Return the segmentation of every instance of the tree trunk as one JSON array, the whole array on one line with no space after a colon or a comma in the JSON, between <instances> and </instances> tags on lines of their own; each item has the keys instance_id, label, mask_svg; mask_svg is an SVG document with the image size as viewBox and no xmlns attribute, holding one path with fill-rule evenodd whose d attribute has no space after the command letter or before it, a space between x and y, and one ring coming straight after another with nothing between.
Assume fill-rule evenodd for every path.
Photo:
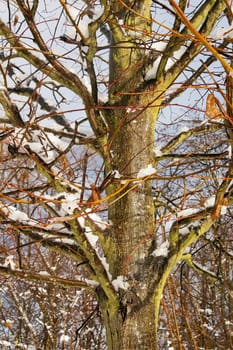
<instances>
[{"instance_id":1,"label":"tree trunk","mask_svg":"<svg viewBox=\"0 0 233 350\"><path fill-rule=\"evenodd\" d=\"M125 25L133 29L132 33L123 32L120 27L112 26L113 41L110 57L109 103L111 108L107 110L106 115L110 131L108 146L111 159L111 164L110 168L118 171L124 181L120 184L121 179L116 183L111 185L107 190L110 195L117 193L109 205L109 218L112 223L112 232L115 243L115 254L111 262L113 278L123 275L128 284L128 290L119 290L119 305L116 313L105 315L105 323L107 331L108 345L109 349L119 350L156 349L156 343L157 317L159 305L155 302L154 293L156 284L154 276L158 271L153 271L151 254L154 243L154 207L152 195L152 185L150 179L138 178L139 171L153 165L154 159L154 136L155 122L158 114L161 98L155 99L161 94L154 91L150 92L148 86L144 92L144 68L145 62L148 58L145 54L145 50L139 48L135 39L138 34L141 40L151 32L150 11L151 0L146 2L134 2L133 12L116 2L115 10L119 15L124 12ZM117 333L116 343L112 342L112 332ZM138 17L137 13L143 15Z\"/></svg>"},{"instance_id":2,"label":"tree trunk","mask_svg":"<svg viewBox=\"0 0 233 350\"><path fill-rule=\"evenodd\" d=\"M127 309L128 314L126 313L125 306L121 305L119 309L113 315L108 309L105 302L100 302L102 314L106 328L108 350L137 350L145 349L157 350L157 319L155 316L155 304L153 301L149 301L143 305L135 307L133 303L137 301L133 300L133 296L135 298L136 293L132 293L132 299L128 300ZM130 308L132 305L132 311Z\"/></svg>"},{"instance_id":3,"label":"tree trunk","mask_svg":"<svg viewBox=\"0 0 233 350\"><path fill-rule=\"evenodd\" d=\"M109 215L112 225L117 258L113 264L113 269L112 273L114 278L120 275L124 275L129 285L128 291L121 291L119 311L121 315L107 320L107 334L111 334L117 320L118 344L112 344L109 349L133 350L142 349L156 349L157 315L159 311L154 309L160 305L155 304L153 291L155 286L152 282L151 276L150 257L153 248L154 236L154 206L153 202L151 180L141 178L137 179L138 172L153 163L154 153L154 127L158 109L147 108L129 113L125 112L121 117L117 119L117 111L114 120L119 120L119 125L115 125L111 138L110 144L114 162L112 165L126 181L131 180L124 190L115 198L115 202L110 206ZM111 188L112 194L119 189L119 183ZM143 99L144 106L147 102L147 98ZM139 104L141 100L133 102Z\"/></svg>"}]
</instances>

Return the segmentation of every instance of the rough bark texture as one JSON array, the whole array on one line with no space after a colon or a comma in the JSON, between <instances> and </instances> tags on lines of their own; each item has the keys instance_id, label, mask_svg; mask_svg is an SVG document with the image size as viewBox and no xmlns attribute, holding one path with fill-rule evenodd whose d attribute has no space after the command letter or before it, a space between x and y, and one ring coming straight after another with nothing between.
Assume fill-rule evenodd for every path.
<instances>
[{"instance_id":1,"label":"rough bark texture","mask_svg":"<svg viewBox=\"0 0 233 350\"><path fill-rule=\"evenodd\" d=\"M113 223L114 231L114 238L116 243L118 260L115 266L114 276L127 275L127 280L130 284L130 289L123 297L122 303L124 319L122 326L121 335L122 342L121 349L155 349L155 328L154 305L152 301L148 296L150 279L145 264L146 258L149 254L149 250L151 246L151 238L153 237L154 219L153 204L151 192L151 181L146 181L138 184L134 181L127 186L122 197L111 207L110 214L110 219ZM140 169L145 168L152 163L153 143L153 115L144 111L135 118L132 114L126 115L126 124L119 131L112 144L112 150L114 154L115 166L124 177L136 178Z\"/></svg>"}]
</instances>

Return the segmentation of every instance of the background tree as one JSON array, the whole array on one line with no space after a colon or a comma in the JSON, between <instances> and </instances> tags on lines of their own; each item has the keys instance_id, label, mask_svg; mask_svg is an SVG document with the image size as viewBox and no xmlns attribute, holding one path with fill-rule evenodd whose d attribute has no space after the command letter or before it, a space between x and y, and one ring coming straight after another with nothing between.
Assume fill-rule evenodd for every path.
<instances>
[{"instance_id":1,"label":"background tree","mask_svg":"<svg viewBox=\"0 0 233 350\"><path fill-rule=\"evenodd\" d=\"M188 344L194 348L210 348L218 337L212 330L223 322L231 324L232 314L222 297L231 290L231 277L224 259L231 259L231 241L222 232L222 222L229 228L231 217L232 187L232 72L231 64L232 13L229 1L210 0L204 2L172 1L58 1L48 4L42 1L16 1L2 1L4 14L0 21L0 33L2 42L0 102L2 107L1 122L1 196L0 209L2 229L2 262L0 272L18 279L34 281L33 288L42 284L55 301L50 303L50 314L46 311L44 302L37 301L37 308L24 300L33 317L41 309L43 315L33 321L34 329L27 341L36 348L47 347L64 348L64 340L76 348L75 328L66 336L63 323L60 330L56 317L59 312L54 305L65 298L56 299L56 287L72 289L65 303L72 298L72 293L83 288L94 292L106 331L107 349L156 349L159 345L181 349ZM16 313L21 313L22 308L16 288L10 281L2 292L10 295L10 302L16 305ZM207 295L218 299L218 303L208 313L206 298L202 303L193 301L202 297L205 290ZM166 327L166 340L158 341L159 324ZM215 323L206 318L220 310L223 314ZM231 336L225 326L224 341L219 346L230 344ZM187 314L195 304L196 323ZM6 319L4 325L7 332L14 329ZM159 323L160 306L163 293L161 319ZM190 282L196 282L198 286L196 292ZM60 343L55 338L63 331ZM92 348L104 347L102 342ZM16 340L15 331L10 339ZM72 316L76 323L75 309ZM100 318L95 329L100 327Z\"/></svg>"}]
</instances>

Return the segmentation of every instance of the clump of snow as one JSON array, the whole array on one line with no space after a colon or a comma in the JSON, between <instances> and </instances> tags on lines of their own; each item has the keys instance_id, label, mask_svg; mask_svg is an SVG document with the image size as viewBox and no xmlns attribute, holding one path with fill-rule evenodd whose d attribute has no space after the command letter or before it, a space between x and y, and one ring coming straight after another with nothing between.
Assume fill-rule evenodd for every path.
<instances>
[{"instance_id":1,"label":"clump of snow","mask_svg":"<svg viewBox=\"0 0 233 350\"><path fill-rule=\"evenodd\" d=\"M165 69L166 71L171 68L174 64L175 63L180 59L187 49L187 47L185 46L181 46L180 48L173 53L173 57L170 57L167 62Z\"/></svg>"},{"instance_id":2,"label":"clump of snow","mask_svg":"<svg viewBox=\"0 0 233 350\"><path fill-rule=\"evenodd\" d=\"M67 343L70 341L70 336L63 334L60 336L60 341L62 344Z\"/></svg>"},{"instance_id":3,"label":"clump of snow","mask_svg":"<svg viewBox=\"0 0 233 350\"><path fill-rule=\"evenodd\" d=\"M227 212L227 206L222 205L221 208L221 213L220 211L221 215L225 215Z\"/></svg>"},{"instance_id":4,"label":"clump of snow","mask_svg":"<svg viewBox=\"0 0 233 350\"><path fill-rule=\"evenodd\" d=\"M97 244L96 246L98 240L98 236L93 234L90 230L86 230L85 235L92 247L95 249L97 248Z\"/></svg>"},{"instance_id":5,"label":"clump of snow","mask_svg":"<svg viewBox=\"0 0 233 350\"><path fill-rule=\"evenodd\" d=\"M156 173L156 169L151 165L153 164L147 164L149 165L145 168L140 169L137 175L137 178L141 178L152 175Z\"/></svg>"},{"instance_id":6,"label":"clump of snow","mask_svg":"<svg viewBox=\"0 0 233 350\"><path fill-rule=\"evenodd\" d=\"M194 214L198 213L201 210L198 208L187 208L182 210L177 214L177 218L180 218L187 217Z\"/></svg>"},{"instance_id":7,"label":"clump of snow","mask_svg":"<svg viewBox=\"0 0 233 350\"><path fill-rule=\"evenodd\" d=\"M169 250L169 241L167 240L164 242L156 249L151 253L152 256L157 257L162 256L167 257Z\"/></svg>"},{"instance_id":8,"label":"clump of snow","mask_svg":"<svg viewBox=\"0 0 233 350\"><path fill-rule=\"evenodd\" d=\"M206 208L213 207L215 203L216 196L214 195L212 195L212 196L206 199L204 203L204 207Z\"/></svg>"},{"instance_id":9,"label":"clump of snow","mask_svg":"<svg viewBox=\"0 0 233 350\"><path fill-rule=\"evenodd\" d=\"M99 283L98 282L94 280L84 279L84 280L87 284L89 286L94 287L98 287L99 285Z\"/></svg>"},{"instance_id":10,"label":"clump of snow","mask_svg":"<svg viewBox=\"0 0 233 350\"><path fill-rule=\"evenodd\" d=\"M167 42L163 40L159 41L154 41L151 46L151 49L159 52L164 52L167 46Z\"/></svg>"},{"instance_id":11,"label":"clump of snow","mask_svg":"<svg viewBox=\"0 0 233 350\"><path fill-rule=\"evenodd\" d=\"M155 147L154 148L154 153L156 157L159 157L163 155L162 150L161 152L161 147L157 146Z\"/></svg>"},{"instance_id":12,"label":"clump of snow","mask_svg":"<svg viewBox=\"0 0 233 350\"><path fill-rule=\"evenodd\" d=\"M229 145L228 150L228 158L231 159L232 159L232 147L233 146Z\"/></svg>"},{"instance_id":13,"label":"clump of snow","mask_svg":"<svg viewBox=\"0 0 233 350\"><path fill-rule=\"evenodd\" d=\"M3 265L5 267L10 267L11 270L15 270L16 269L16 265L14 261L14 256L12 255L10 255L6 257Z\"/></svg>"},{"instance_id":14,"label":"clump of snow","mask_svg":"<svg viewBox=\"0 0 233 350\"><path fill-rule=\"evenodd\" d=\"M125 276L119 275L121 276L117 276L117 278L112 281L112 284L115 290L118 291L120 289L127 290L129 286L128 282L126 281L125 280Z\"/></svg>"},{"instance_id":15,"label":"clump of snow","mask_svg":"<svg viewBox=\"0 0 233 350\"><path fill-rule=\"evenodd\" d=\"M179 229L179 234L183 236L184 236L190 233L190 231L196 228L197 229L200 225L200 220L196 220L191 223Z\"/></svg>"},{"instance_id":16,"label":"clump of snow","mask_svg":"<svg viewBox=\"0 0 233 350\"><path fill-rule=\"evenodd\" d=\"M153 63L152 67L148 70L145 76L145 81L148 81L156 78L157 71L162 57L161 54Z\"/></svg>"},{"instance_id":17,"label":"clump of snow","mask_svg":"<svg viewBox=\"0 0 233 350\"><path fill-rule=\"evenodd\" d=\"M182 46L177 50L173 53L173 56L168 58L165 69L166 71L170 69L182 56L187 50L188 46L190 42L187 42L187 44ZM153 63L152 67L148 70L145 76L145 80L148 81L156 78L158 68L161 60L163 56L164 55L160 54L159 55L155 60ZM166 48L167 44L165 41L160 41L152 45L152 49L159 52L164 52Z\"/></svg>"},{"instance_id":18,"label":"clump of snow","mask_svg":"<svg viewBox=\"0 0 233 350\"><path fill-rule=\"evenodd\" d=\"M120 179L122 176L119 172L118 170L114 170L113 173L115 179Z\"/></svg>"},{"instance_id":19,"label":"clump of snow","mask_svg":"<svg viewBox=\"0 0 233 350\"><path fill-rule=\"evenodd\" d=\"M40 271L39 274L42 276L49 276L49 273L48 272L43 270L44 271Z\"/></svg>"},{"instance_id":20,"label":"clump of snow","mask_svg":"<svg viewBox=\"0 0 233 350\"><path fill-rule=\"evenodd\" d=\"M76 192L78 193L68 193L64 192L63 194L64 196L64 200L61 201L61 208L64 212L65 213L69 214L73 214L74 210L78 207L78 205L80 198L80 191Z\"/></svg>"},{"instance_id":21,"label":"clump of snow","mask_svg":"<svg viewBox=\"0 0 233 350\"><path fill-rule=\"evenodd\" d=\"M107 261L103 251L100 245L99 243L98 245L98 236L92 233L91 228L87 226L85 226L85 219L83 218L78 218L79 223L80 223L80 219L82 219L80 224L84 229L85 227L85 235L88 241L94 250L95 250L96 254L101 262L101 263L105 270L109 280L110 281L112 280L112 276L109 270L109 265Z\"/></svg>"},{"instance_id":22,"label":"clump of snow","mask_svg":"<svg viewBox=\"0 0 233 350\"><path fill-rule=\"evenodd\" d=\"M90 213L92 212L88 213L88 217L102 230L104 231L105 230L109 227L109 223L101 219L99 215L95 213ZM86 212L90 211L87 208Z\"/></svg>"},{"instance_id":23,"label":"clump of snow","mask_svg":"<svg viewBox=\"0 0 233 350\"><path fill-rule=\"evenodd\" d=\"M38 224L37 221L34 220L29 218L27 214L21 211L16 209L15 207L10 205L6 206L1 203L0 204L0 209L1 211L7 218L16 222L21 222L21 223L34 226Z\"/></svg>"}]
</instances>

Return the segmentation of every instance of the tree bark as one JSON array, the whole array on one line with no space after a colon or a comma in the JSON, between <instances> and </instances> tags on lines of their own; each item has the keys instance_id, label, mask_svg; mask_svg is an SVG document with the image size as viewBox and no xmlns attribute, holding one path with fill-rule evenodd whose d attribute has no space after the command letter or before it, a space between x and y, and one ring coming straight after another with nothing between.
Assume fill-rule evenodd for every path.
<instances>
[{"instance_id":1,"label":"tree bark","mask_svg":"<svg viewBox=\"0 0 233 350\"><path fill-rule=\"evenodd\" d=\"M155 309L155 305L153 294L155 288L151 284L151 271L149 262L154 240L154 206L153 202L151 180L147 179L137 179L138 172L153 163L154 137L154 127L158 109L146 108L141 110L136 108L136 112L124 113L120 119L118 114L119 126L115 126L111 138L111 151L114 161L112 167L118 171L124 179L131 179L128 185L114 200L114 204L110 205L109 218L112 222L113 234L116 250L116 258L112 273L115 278L120 275L124 275L129 285L128 290L121 293L119 311L122 317L117 316L113 322L118 319L118 346L114 344L113 349L129 350L146 349L156 349L156 343L157 319L154 314L160 311ZM143 102L145 106L148 99L144 97L141 101L130 101L136 104ZM117 191L119 184L111 187L111 192ZM112 331L112 325L107 324L111 329L109 335ZM118 116L116 111L115 121ZM112 323L111 319L106 321Z\"/></svg>"}]
</instances>

